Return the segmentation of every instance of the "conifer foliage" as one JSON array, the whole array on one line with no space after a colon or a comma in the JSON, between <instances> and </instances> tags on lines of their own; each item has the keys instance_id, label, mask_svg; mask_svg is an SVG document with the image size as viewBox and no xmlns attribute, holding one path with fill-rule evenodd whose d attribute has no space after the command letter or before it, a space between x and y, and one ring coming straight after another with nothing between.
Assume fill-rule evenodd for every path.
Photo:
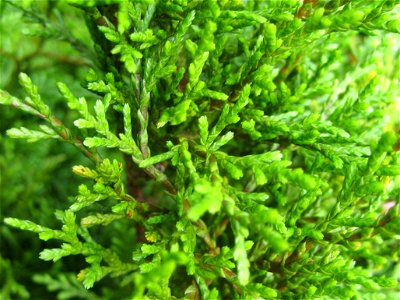
<instances>
[{"instance_id":1,"label":"conifer foliage","mask_svg":"<svg viewBox=\"0 0 400 300\"><path fill-rule=\"evenodd\" d=\"M23 13L26 32L45 40L60 40L71 45L83 63L77 67L86 73L72 85L61 82L45 89L57 89L63 99L56 111L69 111L65 119L59 116L29 74L19 73L19 84L25 93L0 90L0 103L23 111L37 120L37 125L23 125L6 130L9 137L44 143L51 138L68 144L88 160L78 159L69 175L82 177L75 194L65 201L65 210L53 210L60 226L50 227L11 215L3 220L7 225L36 233L42 241L56 240L39 254L42 260L55 262L73 256L85 258L85 265L75 278L59 273L58 277L36 274L36 281L45 284L62 299L84 297L90 299L291 299L393 299L399 295L400 265L399 257L400 225L399 79L400 61L400 9L397 0L241 0L69 0L53 2L8 0L1 3ZM71 10L80 15L88 31L88 40L77 38L65 18ZM106 286L111 281L120 288L95 290L97 283ZM87 289L95 289L86 293L76 279Z\"/></svg>"}]
</instances>

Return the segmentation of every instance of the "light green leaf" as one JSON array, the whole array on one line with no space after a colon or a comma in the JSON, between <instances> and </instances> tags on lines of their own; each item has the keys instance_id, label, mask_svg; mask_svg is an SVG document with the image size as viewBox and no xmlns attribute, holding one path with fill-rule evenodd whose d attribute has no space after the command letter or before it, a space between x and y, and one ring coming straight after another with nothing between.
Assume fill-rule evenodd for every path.
<instances>
[{"instance_id":1,"label":"light green leaf","mask_svg":"<svg viewBox=\"0 0 400 300\"><path fill-rule=\"evenodd\" d=\"M79 128L81 129L88 128L95 128L97 124L96 124L95 120L94 122L90 120L84 119L78 119L74 121L74 125Z\"/></svg>"},{"instance_id":2,"label":"light green leaf","mask_svg":"<svg viewBox=\"0 0 400 300\"><path fill-rule=\"evenodd\" d=\"M205 145L208 137L208 120L206 116L201 116L199 119L199 123L200 137L200 141L202 145Z\"/></svg>"},{"instance_id":3,"label":"light green leaf","mask_svg":"<svg viewBox=\"0 0 400 300\"><path fill-rule=\"evenodd\" d=\"M112 29L106 26L98 26L99 30L104 33L104 36L110 41L114 43L119 43L121 40L119 33Z\"/></svg>"},{"instance_id":4,"label":"light green leaf","mask_svg":"<svg viewBox=\"0 0 400 300\"><path fill-rule=\"evenodd\" d=\"M189 92L193 89L199 80L199 78L202 72L204 65L208 58L209 54L209 52L205 52L203 53L197 57L195 59L189 66L188 72L189 76L189 81L187 85L186 86L186 90Z\"/></svg>"},{"instance_id":5,"label":"light green leaf","mask_svg":"<svg viewBox=\"0 0 400 300\"><path fill-rule=\"evenodd\" d=\"M218 139L210 146L209 150L212 151L216 151L221 147L228 143L229 141L233 139L234 135L234 133L230 131L224 135L222 136Z\"/></svg>"},{"instance_id":6,"label":"light green leaf","mask_svg":"<svg viewBox=\"0 0 400 300\"><path fill-rule=\"evenodd\" d=\"M213 184L209 181L205 179L199 179L196 183L194 187L194 193L190 196L189 200L192 205L188 212L188 217L190 220L197 221L203 214L207 212L214 213L218 212L221 208L223 197L220 185Z\"/></svg>"},{"instance_id":7,"label":"light green leaf","mask_svg":"<svg viewBox=\"0 0 400 300\"><path fill-rule=\"evenodd\" d=\"M132 132L131 117L131 112L129 104L124 104L123 110L124 122L124 129L125 135L130 136L132 136Z\"/></svg>"},{"instance_id":8,"label":"light green leaf","mask_svg":"<svg viewBox=\"0 0 400 300\"><path fill-rule=\"evenodd\" d=\"M7 135L8 135L13 138L17 138L26 139L28 143L29 142L35 142L39 140L48 139L60 139L60 136L51 128L45 125L41 125L41 127L42 131L31 130L24 127L16 128L14 128L7 130Z\"/></svg>"},{"instance_id":9,"label":"light green leaf","mask_svg":"<svg viewBox=\"0 0 400 300\"><path fill-rule=\"evenodd\" d=\"M139 163L139 167L142 168L146 168L150 166L167 160L171 158L175 155L176 151L169 151L158 155L152 156L151 157L144 160Z\"/></svg>"},{"instance_id":10,"label":"light green leaf","mask_svg":"<svg viewBox=\"0 0 400 300\"><path fill-rule=\"evenodd\" d=\"M202 91L202 95L211 98L213 100L219 100L224 101L228 100L229 96L226 94L221 92L215 91L208 89L206 89Z\"/></svg>"},{"instance_id":11,"label":"light green leaf","mask_svg":"<svg viewBox=\"0 0 400 300\"><path fill-rule=\"evenodd\" d=\"M100 225L105 226L109 224L118 219L120 219L124 216L113 214L99 214L99 213L95 215L92 215L82 218L80 224L84 227L88 228L96 225Z\"/></svg>"},{"instance_id":12,"label":"light green leaf","mask_svg":"<svg viewBox=\"0 0 400 300\"><path fill-rule=\"evenodd\" d=\"M66 256L79 254L81 250L81 248L77 246L72 246L71 244L63 243L60 248L48 249L46 249L41 252L40 253L39 257L44 260L47 261L53 260L51 261L55 262Z\"/></svg>"},{"instance_id":13,"label":"light green leaf","mask_svg":"<svg viewBox=\"0 0 400 300\"><path fill-rule=\"evenodd\" d=\"M191 102L191 100L186 100L179 103L179 104L174 107L169 108L163 112L157 124L158 129L159 128L163 127L166 123L170 122L172 126L173 125L177 125L182 123L186 121L187 117L187 112L190 106Z\"/></svg>"},{"instance_id":14,"label":"light green leaf","mask_svg":"<svg viewBox=\"0 0 400 300\"><path fill-rule=\"evenodd\" d=\"M238 180L243 177L243 172L241 168L236 165L232 163L227 160L222 160L221 162L221 166L225 169L232 178Z\"/></svg>"}]
</instances>

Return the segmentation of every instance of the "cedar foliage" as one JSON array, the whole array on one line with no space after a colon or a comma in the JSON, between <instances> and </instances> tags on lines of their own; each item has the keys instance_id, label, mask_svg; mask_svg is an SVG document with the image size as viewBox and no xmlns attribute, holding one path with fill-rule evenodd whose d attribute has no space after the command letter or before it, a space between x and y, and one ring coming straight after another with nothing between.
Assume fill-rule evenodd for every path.
<instances>
[{"instance_id":1,"label":"cedar foliage","mask_svg":"<svg viewBox=\"0 0 400 300\"><path fill-rule=\"evenodd\" d=\"M64 190L62 200L46 199L34 216L46 212L39 223L7 205L5 224L36 233L42 241L56 240L39 253L42 260L55 262L56 268L42 267L32 273L34 281L45 286L60 299L379 299L393 299L399 296L400 176L399 129L400 11L398 1L316 0L233 1L223 0L135 0L2 1L2 32L9 21L6 16L24 16L19 29L32 38L38 49L29 55L14 55L2 45L2 52L15 60L14 65L5 59L0 103L31 115L32 123L26 115L5 118L14 128L6 130L9 137L53 145L51 151L68 156L74 164L72 172L81 178L73 196ZM29 289L18 281L12 257L1 262L4 273L2 297L29 298ZM32 61L41 55L56 66L57 85L49 85L39 71L40 61ZM13 145L2 133L5 153L1 161L6 175ZM62 172L65 179L74 183L70 169L55 167L65 158L54 156L52 173ZM62 270L64 260L80 268L76 276ZM2 240L15 240L16 231L4 229ZM45 51L49 42L60 54ZM23 93L13 83L17 73ZM27 172L24 165L15 172ZM34 80L42 81L40 90ZM5 117L13 113L4 109ZM56 87L61 97L52 92ZM62 141L71 146L62 148Z\"/></svg>"}]
</instances>

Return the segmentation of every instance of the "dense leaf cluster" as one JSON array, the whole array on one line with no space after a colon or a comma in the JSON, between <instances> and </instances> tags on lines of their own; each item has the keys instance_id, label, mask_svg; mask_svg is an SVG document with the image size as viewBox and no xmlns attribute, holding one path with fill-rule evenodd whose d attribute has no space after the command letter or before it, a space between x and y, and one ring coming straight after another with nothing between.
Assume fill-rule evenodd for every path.
<instances>
[{"instance_id":1,"label":"dense leaf cluster","mask_svg":"<svg viewBox=\"0 0 400 300\"><path fill-rule=\"evenodd\" d=\"M3 221L8 225L37 233L40 240L58 240L39 254L41 259L55 262L70 256L83 256L86 264L76 277L89 290L104 278L114 278L119 290L106 289L86 293L70 273L54 276L37 274L34 281L45 284L61 298L204 299L385 299L399 295L400 177L399 127L400 11L396 1L303 0L245 1L203 0L134 1L100 0L68 0L59 2L3 1L2 5L20 12L34 24L26 27L26 32L44 41L58 39L68 43L79 52L79 68L86 72L78 81L86 90L59 81L57 88L63 100L61 111L69 111L65 118L59 117L32 79L23 72L18 78L25 95L14 96L11 88L0 90L0 102L42 119L40 125L7 129L8 136L32 142L53 139L72 145L89 160L76 162L71 171L83 179L65 210L53 210L62 227L40 225L25 218L9 216ZM89 41L77 38L64 21L70 11L84 15ZM20 297L28 297L27 291L12 283Z\"/></svg>"}]
</instances>

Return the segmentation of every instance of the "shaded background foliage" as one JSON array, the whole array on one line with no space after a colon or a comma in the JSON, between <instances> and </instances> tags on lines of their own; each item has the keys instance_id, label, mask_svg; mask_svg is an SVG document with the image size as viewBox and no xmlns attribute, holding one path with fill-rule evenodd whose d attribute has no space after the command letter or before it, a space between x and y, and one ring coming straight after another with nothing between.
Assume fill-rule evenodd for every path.
<instances>
[{"instance_id":1,"label":"shaded background foliage","mask_svg":"<svg viewBox=\"0 0 400 300\"><path fill-rule=\"evenodd\" d=\"M23 95L16 78L20 72L29 73L40 89L49 106L63 119L72 120L70 112L66 110L61 96L55 88L57 82L62 81L85 94L89 94L80 85L90 64L67 40L71 34L83 41L90 41L90 36L86 28L82 13L77 9L69 7L62 1L1 1L0 35L1 39L0 50L0 86L19 96ZM1 220L6 216L16 216L50 226L58 226L53 214L56 209L64 209L69 206L68 198L75 193L79 180L71 171L72 166L78 161L85 163L86 159L82 157L78 151L68 145L52 141L41 143L28 144L21 140L10 139L5 133L10 127L35 124L35 120L22 112L9 107L1 107L0 112L0 206ZM93 294L85 290L76 280L76 275L84 261L78 257L54 264L38 260L39 253L44 246L43 242L35 238L32 234L24 232L15 233L2 223L1 227L1 287L0 298L5 299L39 299L56 297L46 287L51 281L49 276L62 280L65 290L75 293L75 297L92 299ZM67 23L63 29L67 32L57 32L47 37L37 35L38 27L36 18L25 11L31 5L41 14L49 16L47 21L57 23L61 20Z\"/></svg>"},{"instance_id":2,"label":"shaded background foliage","mask_svg":"<svg viewBox=\"0 0 400 300\"><path fill-rule=\"evenodd\" d=\"M399 36L395 34L377 32L371 37L366 28L347 32L347 27L340 28L342 20L338 20L338 28L333 28L331 34L314 40L310 37L310 45L303 45L302 36L293 36L293 45L298 38L302 49L285 49L291 53L277 64L278 74L268 88L276 84L278 88L276 99L268 103L269 113L309 110L319 112L321 103L326 106L325 113L353 135L360 135L368 142L383 128L398 134L400 126L399 115L399 102L389 105L391 96L399 97L398 79L399 61ZM96 50L91 43L92 39L81 10L68 5L63 1L2 1L0 2L1 68L0 87L21 98L25 97L16 79L18 72L28 73L39 89L43 98L61 120L70 125L76 119L76 113L65 108L65 102L55 88L57 82L63 82L77 95L82 95L92 102L98 97L84 88L85 77L89 68L99 68L104 61L95 56ZM60 226L54 216L55 209L65 210L71 203L70 196L76 194L76 188L83 180L72 174L71 169L73 165L87 164L87 160L71 146L51 140L34 144L27 144L23 141L13 140L6 136L5 131L11 127L29 126L37 123L35 119L9 107L1 107L0 114L0 173L1 219L11 216L22 219L27 219L51 228ZM25 298L40 299L57 296L61 299L73 298L96 299L123 299L132 294L132 286L128 284L121 286L120 279L107 277L88 292L76 279L76 275L84 266L84 259L78 256L69 257L55 263L43 262L38 259L39 253L45 247L52 247L52 242L41 242L33 234L14 230L2 223L0 228L1 240L1 296L5 299ZM122 258L130 259L132 248L123 241L136 239L136 231L127 232L124 221L97 229L92 232L100 244L111 245ZM373 101L367 100L370 108L368 115L372 122L359 123L360 119L354 118L354 111L359 110L362 116L368 109L363 102L351 101L360 89L364 89L370 81L375 80L377 73L383 89ZM250 152L264 151L257 141L243 145L240 141L227 146L228 153L240 156ZM305 162L305 158L314 155L305 148L292 158L294 165L312 169ZM400 279L399 261L386 265L381 274ZM310 99L299 107L295 99L284 93L288 90L298 90L305 81L304 91L292 96ZM391 256L390 250L398 246L398 241L394 240L391 248L382 247L381 255ZM143 180L144 192L152 193L154 182ZM307 24L311 30L320 25L315 11L315 22L311 19ZM231 44L233 54L242 47L244 52L249 50L242 44ZM326 91L336 92L331 102L325 103ZM295 198L299 191L290 187L285 193ZM178 268L176 277L171 280L179 285L179 274L185 271ZM327 10L338 1L325 1ZM249 124L247 134L257 136ZM383 297L396 297L396 292L389 292ZM361 257L356 263L362 266L366 264ZM337 194L333 184L331 194ZM337 177L337 187L342 184ZM38 14L32 14L31 6ZM157 141L151 149L157 149ZM377 265L382 264L377 256ZM279 141L285 148L285 141ZM299 14L307 13L299 9ZM288 98L293 100L281 103Z\"/></svg>"}]
</instances>

